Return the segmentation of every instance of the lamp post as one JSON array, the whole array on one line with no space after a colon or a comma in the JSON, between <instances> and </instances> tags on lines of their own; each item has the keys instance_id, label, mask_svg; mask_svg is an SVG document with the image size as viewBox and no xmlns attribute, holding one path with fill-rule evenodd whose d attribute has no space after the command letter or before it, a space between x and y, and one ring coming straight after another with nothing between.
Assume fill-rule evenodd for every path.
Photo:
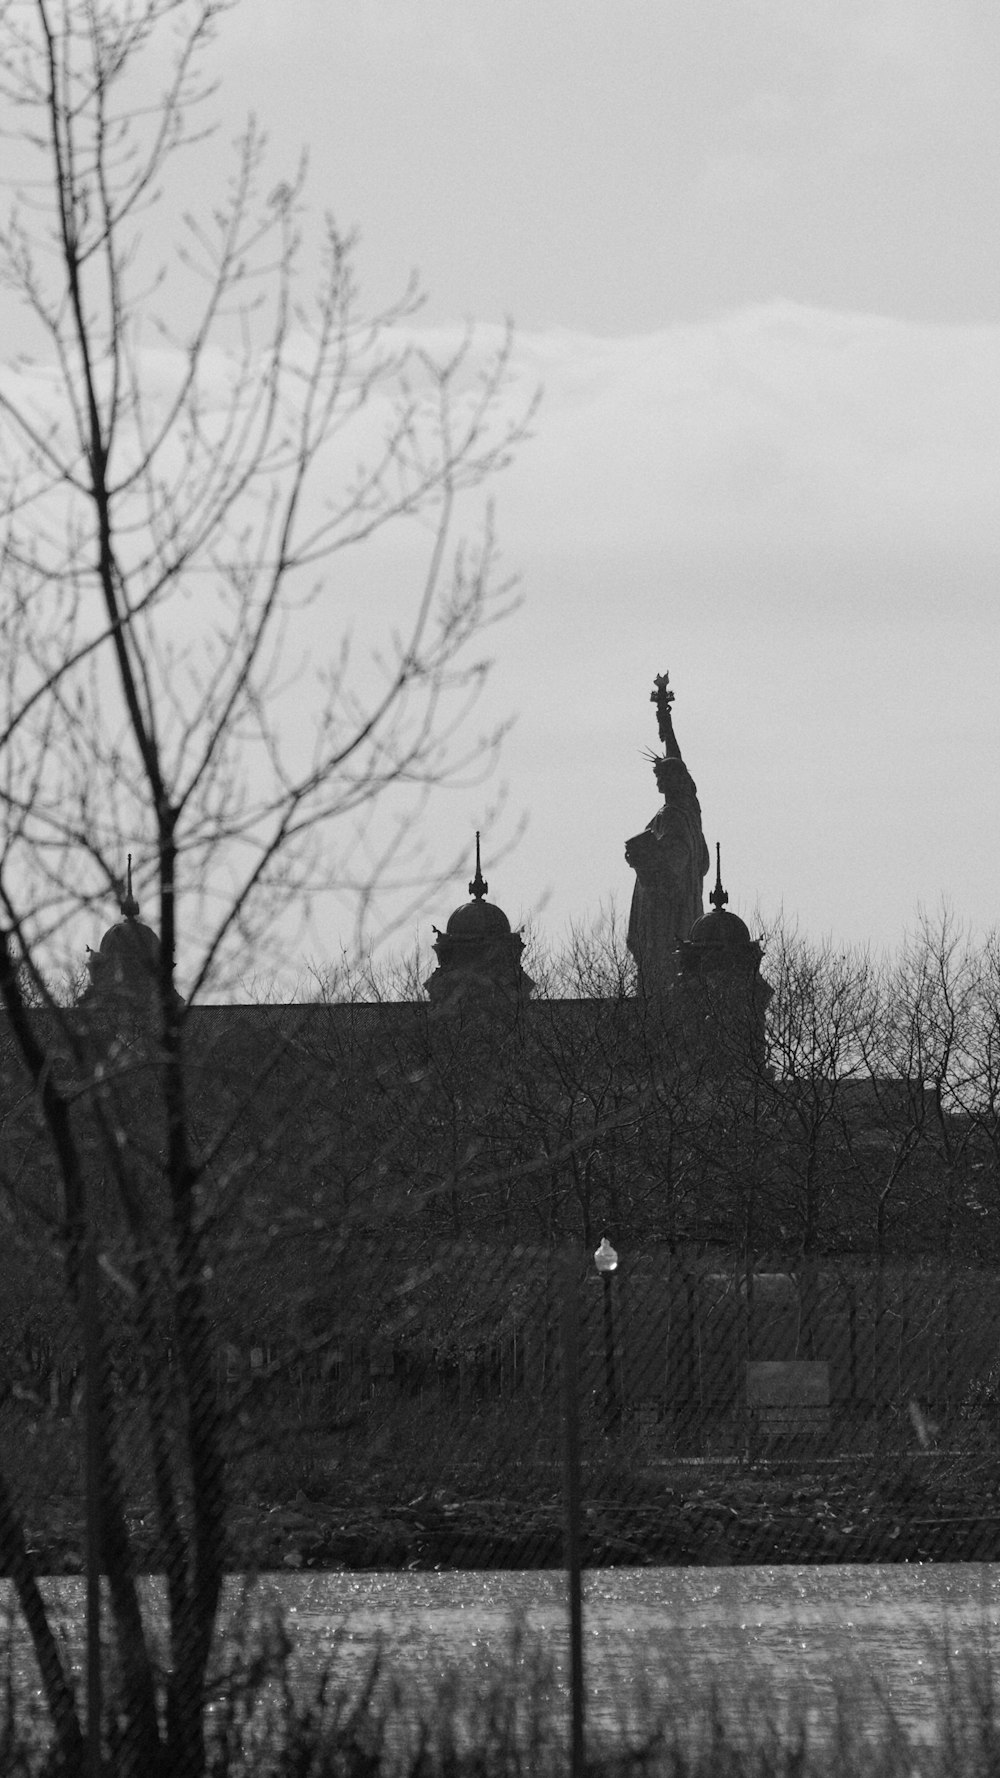
<instances>
[{"instance_id":1,"label":"lamp post","mask_svg":"<svg viewBox=\"0 0 1000 1778\"><path fill-rule=\"evenodd\" d=\"M618 1432L620 1415L615 1370L614 1325L612 1290L612 1279L618 1264L618 1254L604 1235L594 1255L595 1265L602 1281L603 1297L604 1352L605 1368L605 1434L611 1438Z\"/></svg>"}]
</instances>

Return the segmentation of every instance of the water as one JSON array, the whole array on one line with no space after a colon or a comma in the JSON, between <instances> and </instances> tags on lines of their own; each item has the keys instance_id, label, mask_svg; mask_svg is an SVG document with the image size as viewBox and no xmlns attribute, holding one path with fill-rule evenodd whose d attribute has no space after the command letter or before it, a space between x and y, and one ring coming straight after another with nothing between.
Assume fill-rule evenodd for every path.
<instances>
[{"instance_id":1,"label":"water","mask_svg":"<svg viewBox=\"0 0 1000 1778\"><path fill-rule=\"evenodd\" d=\"M917 1735L927 1731L935 1717L948 1662L1000 1653L1000 1564L618 1569L590 1572L585 1578L585 1656L589 1722L607 1728L639 1729L652 1715L705 1698L714 1684L738 1716L746 1699L765 1695L786 1712L804 1708L815 1729L829 1729L839 1687L875 1722L886 1704ZM509 1655L511 1621L519 1616L526 1629L525 1662L534 1643L551 1659L557 1691L564 1692L568 1666L565 1582L559 1573L463 1574L271 1576L266 1584L280 1602L309 1663L331 1648L331 1625L347 1621L341 1657L349 1663L369 1655L379 1637L418 1690L430 1690L443 1667L452 1666L471 1679L502 1664Z\"/></svg>"},{"instance_id":2,"label":"water","mask_svg":"<svg viewBox=\"0 0 1000 1778\"><path fill-rule=\"evenodd\" d=\"M585 1650L588 1723L593 1727L636 1733L658 1713L686 1713L716 1685L734 1722L742 1717L747 1699L765 1695L784 1713L804 1709L817 1733L826 1734L835 1716L837 1686L847 1693L852 1713L876 1724L886 1703L916 1735L930 1734L948 1662L1000 1654L1000 1565L984 1564L802 1567L613 1569L585 1575ZM568 1656L564 1576L557 1571L379 1574L323 1573L266 1575L256 1583L251 1602L254 1617L280 1611L292 1634L303 1684L330 1663L345 1686L354 1687L381 1646L386 1672L402 1681L413 1711L433 1695L443 1672L455 1672L471 1689L502 1671L526 1682L541 1661L549 1666L548 1691L554 1709L564 1709ZM61 1579L46 1586L75 1643L82 1614L82 1583ZM160 1589L152 1582L150 1603L156 1616ZM234 1583L228 1607L236 1611L239 1591ZM522 1625L521 1638L512 1642L513 1624Z\"/></svg>"}]
</instances>

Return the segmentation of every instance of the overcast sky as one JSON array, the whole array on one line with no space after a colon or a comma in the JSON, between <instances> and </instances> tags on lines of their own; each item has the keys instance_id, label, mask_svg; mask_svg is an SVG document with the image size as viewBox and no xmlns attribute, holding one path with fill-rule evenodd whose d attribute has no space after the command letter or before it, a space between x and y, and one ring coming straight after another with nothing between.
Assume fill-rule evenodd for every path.
<instances>
[{"instance_id":1,"label":"overcast sky","mask_svg":"<svg viewBox=\"0 0 1000 1778\"><path fill-rule=\"evenodd\" d=\"M655 742L652 675L670 669L679 742L698 784L707 839L720 841L732 907L794 916L812 936L888 945L941 897L978 929L998 918L997 720L1000 421L1000 10L993 0L295 0L243 0L223 25L216 56L227 128L252 107L270 130L276 176L308 145L312 198L361 230L359 273L373 304L392 297L416 267L427 290L426 325L515 322L523 384L545 390L533 437L494 491L505 565L521 575L523 605L492 641L496 661L486 713L516 715L499 776L483 789L443 796L427 815L426 841L439 862L469 844L468 869L407 933L424 946L465 891L474 828L482 823L491 898L554 934L632 892L622 844L652 817L658 799L640 749ZM198 154L203 184L221 167L222 138ZM504 814L489 815L501 783L508 792ZM525 835L494 865L524 816Z\"/></svg>"},{"instance_id":2,"label":"overcast sky","mask_svg":"<svg viewBox=\"0 0 1000 1778\"><path fill-rule=\"evenodd\" d=\"M225 28L227 102L252 104L269 124L278 157L309 141L312 190L363 233L360 267L374 299L389 296L412 265L421 270L431 323L515 320L523 371L545 389L534 438L496 492L505 560L522 574L523 608L495 640L494 707L518 715L502 764L509 809L486 843L499 846L523 811L528 831L491 875L491 897L555 930L632 891L622 843L652 816L658 799L639 749L655 741L651 677L670 668L679 741L698 783L707 838L720 841L734 907L786 910L812 935L888 944L942 896L979 928L997 919L1000 474L1000 11L991 0L440 0L298 0L287 8L246 0ZM442 857L486 814L490 794L443 798L430 821Z\"/></svg>"}]
</instances>

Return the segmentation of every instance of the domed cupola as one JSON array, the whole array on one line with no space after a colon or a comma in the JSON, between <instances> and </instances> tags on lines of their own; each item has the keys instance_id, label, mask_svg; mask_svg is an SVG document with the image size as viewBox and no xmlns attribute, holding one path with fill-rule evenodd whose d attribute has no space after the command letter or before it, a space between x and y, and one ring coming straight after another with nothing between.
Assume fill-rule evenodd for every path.
<instances>
[{"instance_id":1,"label":"domed cupola","mask_svg":"<svg viewBox=\"0 0 1000 1778\"><path fill-rule=\"evenodd\" d=\"M679 952L680 965L678 1006L687 1024L691 1043L715 1070L724 1070L742 1060L763 1067L765 1055L765 1012L772 990L760 972L764 945L752 938L745 922L726 908L728 897L721 880L721 850L716 846L717 871L715 887L710 896L711 911L697 918Z\"/></svg>"},{"instance_id":2,"label":"domed cupola","mask_svg":"<svg viewBox=\"0 0 1000 1778\"><path fill-rule=\"evenodd\" d=\"M157 995L160 958L160 942L154 930L139 920L139 905L133 893L132 878L132 858L129 854L127 864L126 890L120 902L121 919L105 933L97 951L88 948L87 963L90 981L81 998L81 1004L95 1004L102 1001L123 1000L135 1007L149 1006Z\"/></svg>"},{"instance_id":3,"label":"domed cupola","mask_svg":"<svg viewBox=\"0 0 1000 1778\"><path fill-rule=\"evenodd\" d=\"M451 913L443 933L436 927L434 949L439 965L424 985L435 1003L471 990L529 995L534 985L522 968L519 960L525 944L520 934L513 932L508 918L500 907L486 900L489 885L481 874L480 833L476 832L476 871L469 887L471 900Z\"/></svg>"},{"instance_id":4,"label":"domed cupola","mask_svg":"<svg viewBox=\"0 0 1000 1778\"><path fill-rule=\"evenodd\" d=\"M482 939L492 937L509 937L512 930L508 918L500 907L483 899L489 886L481 877L479 869L477 834L477 876L469 886L474 899L454 911L447 923L446 936Z\"/></svg>"},{"instance_id":5,"label":"domed cupola","mask_svg":"<svg viewBox=\"0 0 1000 1778\"><path fill-rule=\"evenodd\" d=\"M715 887L709 897L712 906L711 911L699 917L691 928L688 941L692 945L730 949L750 946L752 943L748 927L739 917L727 910L728 894L723 889L721 879L721 846L717 843L717 874Z\"/></svg>"},{"instance_id":6,"label":"domed cupola","mask_svg":"<svg viewBox=\"0 0 1000 1778\"><path fill-rule=\"evenodd\" d=\"M694 922L687 940L682 947L682 967L684 971L702 973L706 970L722 969L755 972L759 969L763 953L761 943L752 939L748 928L742 919L727 910L728 896L721 881L721 846L717 843L717 872L715 886L709 897L713 908Z\"/></svg>"}]
</instances>

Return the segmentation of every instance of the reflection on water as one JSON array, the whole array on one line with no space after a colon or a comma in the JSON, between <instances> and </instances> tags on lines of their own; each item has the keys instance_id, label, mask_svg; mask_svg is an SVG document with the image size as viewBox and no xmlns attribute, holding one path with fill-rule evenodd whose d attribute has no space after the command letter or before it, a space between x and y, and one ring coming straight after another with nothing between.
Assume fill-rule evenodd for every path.
<instances>
[{"instance_id":1,"label":"reflection on water","mask_svg":"<svg viewBox=\"0 0 1000 1778\"><path fill-rule=\"evenodd\" d=\"M585 1578L585 1638L589 1718L608 1726L637 1726L679 1701L706 1696L713 1685L734 1705L763 1691L783 1709L804 1707L817 1728L830 1719L838 1687L856 1711L865 1697L873 1721L883 1699L918 1733L931 1725L949 1658L962 1662L996 1650L1000 1639L1000 1566L983 1564L595 1570ZM295 1627L307 1662L321 1660L334 1624L347 1622L340 1658L348 1663L368 1656L381 1635L400 1669L420 1687L429 1687L445 1665L474 1677L505 1661L512 1619L520 1617L528 1636L552 1662L556 1680L565 1678L568 1662L563 1576L556 1574L330 1575L267 1578L267 1584Z\"/></svg>"},{"instance_id":2,"label":"reflection on water","mask_svg":"<svg viewBox=\"0 0 1000 1778\"><path fill-rule=\"evenodd\" d=\"M830 1724L838 1686L847 1695L851 1711L879 1716L876 1689L910 1727L920 1733L930 1728L947 1662L996 1652L1000 1639L1000 1564L632 1569L592 1571L585 1578L585 1645L589 1721L608 1728L638 1728L657 1713L705 1696L713 1684L731 1707L763 1690L784 1710L804 1707L817 1729ZM378 1646L385 1650L385 1668L416 1700L431 1696L443 1672L453 1671L474 1685L512 1667L525 1676L548 1663L553 1704L562 1709L568 1660L564 1577L553 1571L522 1573L293 1574L263 1576L252 1589L253 1616L280 1611L291 1630L304 1679L332 1663L347 1687L361 1678ZM70 1580L47 1583L74 1640L82 1614L82 1582ZM241 1588L233 1582L228 1604L236 1612ZM521 1641L512 1646L513 1624L524 1627Z\"/></svg>"}]
</instances>

